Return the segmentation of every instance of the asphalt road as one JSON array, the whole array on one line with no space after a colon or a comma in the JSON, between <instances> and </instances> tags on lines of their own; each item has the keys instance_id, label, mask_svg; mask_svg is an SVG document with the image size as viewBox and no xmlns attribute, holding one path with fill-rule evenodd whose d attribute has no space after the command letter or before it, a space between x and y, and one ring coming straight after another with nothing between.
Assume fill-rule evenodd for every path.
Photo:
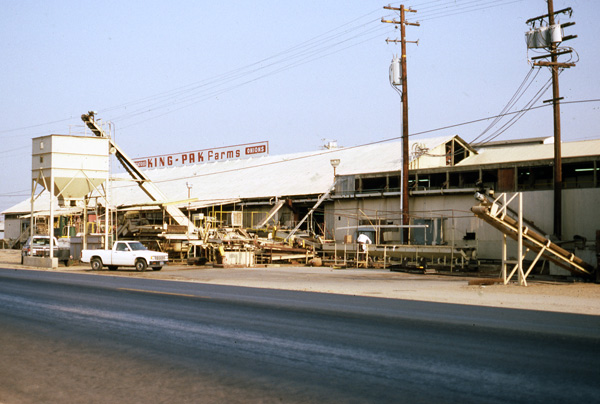
<instances>
[{"instance_id":1,"label":"asphalt road","mask_svg":"<svg viewBox=\"0 0 600 404\"><path fill-rule=\"evenodd\" d=\"M592 316L337 295L105 276L0 269L0 403L113 403L312 402L469 403L600 402L600 317Z\"/></svg>"}]
</instances>

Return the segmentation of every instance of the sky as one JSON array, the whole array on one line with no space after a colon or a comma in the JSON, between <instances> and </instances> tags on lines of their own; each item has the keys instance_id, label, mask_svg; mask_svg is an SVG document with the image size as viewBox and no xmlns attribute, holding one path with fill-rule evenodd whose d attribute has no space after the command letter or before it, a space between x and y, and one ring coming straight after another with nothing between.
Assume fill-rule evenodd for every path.
<instances>
[{"instance_id":1,"label":"sky","mask_svg":"<svg viewBox=\"0 0 600 404\"><path fill-rule=\"evenodd\" d=\"M395 25L380 21L399 17L382 7L391 3L371 0L307 0L294 2L270 0L216 2L185 0L162 1L0 0L1 73L0 89L0 212L26 199L31 193L31 138L53 134L83 134L81 115L92 109L103 122L112 122L115 142L132 158L267 141L272 155L318 150L330 139L345 147L400 138L400 95L390 86L388 71L391 60L401 47L384 41L401 36ZM407 0L402 4L418 12L406 14L408 19L421 25L406 27L407 45L409 132L411 138L458 135L469 142L553 136L552 108L542 101L552 98L551 90L542 92L551 76L548 68L532 68L530 57L539 55L525 47L526 20L548 13L546 0ZM600 3L594 0L554 0L554 10L572 7L572 16L561 14L556 21L577 23L564 31L579 37L562 43L576 51L560 59L577 63L560 74L562 141L600 139L600 80L597 74L600 58L598 50ZM510 114L496 122L489 117L539 106L524 114Z\"/></svg>"}]
</instances>

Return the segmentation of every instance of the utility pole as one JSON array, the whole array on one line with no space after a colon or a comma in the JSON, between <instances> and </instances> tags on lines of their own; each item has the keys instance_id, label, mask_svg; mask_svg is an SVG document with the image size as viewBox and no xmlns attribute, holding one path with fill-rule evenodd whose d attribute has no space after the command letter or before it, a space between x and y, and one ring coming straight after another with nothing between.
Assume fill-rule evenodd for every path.
<instances>
[{"instance_id":1,"label":"utility pole","mask_svg":"<svg viewBox=\"0 0 600 404\"><path fill-rule=\"evenodd\" d=\"M396 39L386 39L386 43L401 43L401 56L400 60L401 66L401 92L402 114L402 166L401 193L402 197L401 206L403 230L403 242L408 244L409 235L408 230L408 226L410 222L409 217L408 187L409 153L409 144L408 107L407 84L406 43L418 43L418 41L406 41L405 29L406 25L417 26L421 24L407 22L405 16L405 12L412 12L416 13L417 11L410 8L406 9L403 4L398 8L387 5L383 9L398 11L400 16L400 20L386 20L382 18L381 22L394 24L400 26L401 34L400 40Z\"/></svg>"},{"instance_id":2,"label":"utility pole","mask_svg":"<svg viewBox=\"0 0 600 404\"><path fill-rule=\"evenodd\" d=\"M566 36L562 36L561 30L565 27L576 24L573 22L566 23L556 27L555 20L555 15L562 13L572 15L571 7L554 12L553 0L547 0L548 8L548 14L527 20L526 24L532 24L534 29L536 22L540 21L540 28L532 30L537 34L541 34L542 24L545 18L548 18L548 26L544 28L546 33L546 37L541 46L548 50L550 54L534 57L533 56L532 60L544 59L550 57L551 62L545 61L537 61L532 64L539 67L545 66L551 69L552 80L553 98L543 102L553 102L554 143L554 235L560 240L562 236L562 173L561 140L560 105L559 80L559 69L573 67L576 63L558 63L558 55L570 54L573 50L558 51L558 44L563 41L576 38L576 35ZM541 47L536 45L532 46L528 42L528 47ZM554 35L557 31L558 35Z\"/></svg>"}]
</instances>

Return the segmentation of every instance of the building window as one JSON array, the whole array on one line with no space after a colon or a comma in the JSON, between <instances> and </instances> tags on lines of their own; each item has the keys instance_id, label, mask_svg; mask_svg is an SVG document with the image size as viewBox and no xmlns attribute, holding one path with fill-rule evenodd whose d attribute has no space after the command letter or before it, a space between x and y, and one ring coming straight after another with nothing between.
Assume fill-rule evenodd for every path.
<instances>
[{"instance_id":1,"label":"building window","mask_svg":"<svg viewBox=\"0 0 600 404\"><path fill-rule=\"evenodd\" d=\"M497 189L498 179L498 170L483 170L482 173L482 184L483 188L486 188L495 190Z\"/></svg>"},{"instance_id":2,"label":"building window","mask_svg":"<svg viewBox=\"0 0 600 404\"><path fill-rule=\"evenodd\" d=\"M465 147L465 146L453 139L445 145L445 150L446 166L453 166L457 164L463 160L471 154Z\"/></svg>"},{"instance_id":3,"label":"building window","mask_svg":"<svg viewBox=\"0 0 600 404\"><path fill-rule=\"evenodd\" d=\"M387 184L386 177L376 177L372 178L362 178L362 189L361 191L366 193L373 192L380 192L386 190Z\"/></svg>"},{"instance_id":4,"label":"building window","mask_svg":"<svg viewBox=\"0 0 600 404\"><path fill-rule=\"evenodd\" d=\"M596 187L599 168L596 163L592 161L593 162L586 162L563 164L563 188L587 188Z\"/></svg>"},{"instance_id":5,"label":"building window","mask_svg":"<svg viewBox=\"0 0 600 404\"><path fill-rule=\"evenodd\" d=\"M537 167L522 167L518 168L518 191L552 189L553 187L553 166L539 166Z\"/></svg>"},{"instance_id":6,"label":"building window","mask_svg":"<svg viewBox=\"0 0 600 404\"><path fill-rule=\"evenodd\" d=\"M353 195L359 184L359 180L355 180L355 176L339 176L336 181L335 192L338 195Z\"/></svg>"},{"instance_id":7,"label":"building window","mask_svg":"<svg viewBox=\"0 0 600 404\"><path fill-rule=\"evenodd\" d=\"M453 172L449 173L449 188L474 188L476 183L479 179L479 171L467 171L465 172Z\"/></svg>"},{"instance_id":8,"label":"building window","mask_svg":"<svg viewBox=\"0 0 600 404\"><path fill-rule=\"evenodd\" d=\"M401 177L393 175L395 176L389 176L388 179L388 192L400 192L400 187L401 189L400 182L400 178Z\"/></svg>"}]
</instances>

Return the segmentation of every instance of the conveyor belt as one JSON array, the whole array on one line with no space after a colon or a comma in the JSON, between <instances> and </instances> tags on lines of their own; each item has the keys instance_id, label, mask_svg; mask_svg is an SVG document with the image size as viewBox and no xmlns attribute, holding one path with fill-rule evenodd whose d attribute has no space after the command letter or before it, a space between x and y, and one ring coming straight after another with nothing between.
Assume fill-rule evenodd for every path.
<instances>
[{"instance_id":1,"label":"conveyor belt","mask_svg":"<svg viewBox=\"0 0 600 404\"><path fill-rule=\"evenodd\" d=\"M543 256L547 259L575 274L588 278L592 278L594 274L595 269L590 265L570 252L562 248L543 236L524 225L522 229L523 237L523 244L532 251L539 253L541 250ZM514 240L518 240L519 234L519 222L504 214L492 214L491 206L474 206L470 209L474 214Z\"/></svg>"},{"instance_id":2,"label":"conveyor belt","mask_svg":"<svg viewBox=\"0 0 600 404\"><path fill-rule=\"evenodd\" d=\"M156 202L166 201L167 199L160 189L150 180L124 152L103 130L94 119L94 113L90 112L81 116L83 121L94 134L99 137L108 138L111 146L114 150L116 157L126 170L138 184L143 191L150 197L152 201L158 201ZM188 231L192 231L193 225L178 207L164 203L163 207L172 218L180 225L188 227Z\"/></svg>"}]
</instances>

